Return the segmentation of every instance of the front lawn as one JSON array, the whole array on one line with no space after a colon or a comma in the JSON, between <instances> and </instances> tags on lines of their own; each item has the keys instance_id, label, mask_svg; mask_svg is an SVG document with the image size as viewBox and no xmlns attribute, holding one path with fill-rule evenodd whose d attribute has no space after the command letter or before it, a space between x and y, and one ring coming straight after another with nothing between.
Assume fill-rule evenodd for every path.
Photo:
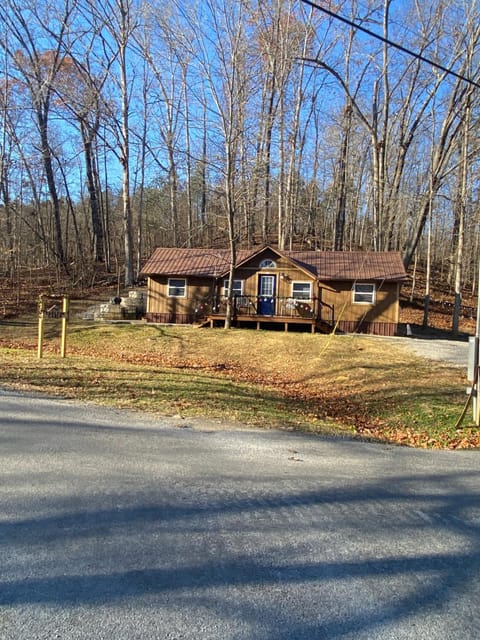
<instances>
[{"instance_id":1,"label":"front lawn","mask_svg":"<svg viewBox=\"0 0 480 640\"><path fill-rule=\"evenodd\" d=\"M46 322L44 357L38 361L36 350L36 328L34 321L0 326L0 385L19 389L32 389L74 398L171 415L202 416L269 428L283 428L347 435L418 446L462 448L480 444L480 430L471 427L471 410L462 428L456 431L455 425L465 403L466 371L419 358L393 342L367 336L330 336L315 334L271 331L207 329L131 324L74 323L69 326L66 359L59 358L59 322Z\"/></svg>"}]
</instances>

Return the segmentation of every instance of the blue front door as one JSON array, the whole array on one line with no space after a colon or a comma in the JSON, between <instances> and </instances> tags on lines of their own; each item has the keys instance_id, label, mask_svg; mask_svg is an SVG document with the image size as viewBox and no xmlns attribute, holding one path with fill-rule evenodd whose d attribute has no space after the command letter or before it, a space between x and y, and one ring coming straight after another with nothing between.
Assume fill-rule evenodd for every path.
<instances>
[{"instance_id":1,"label":"blue front door","mask_svg":"<svg viewBox=\"0 0 480 640\"><path fill-rule=\"evenodd\" d=\"M260 315L266 315L273 316L275 313L275 302L276 280L276 275L260 275L258 283L258 298L257 313Z\"/></svg>"}]
</instances>

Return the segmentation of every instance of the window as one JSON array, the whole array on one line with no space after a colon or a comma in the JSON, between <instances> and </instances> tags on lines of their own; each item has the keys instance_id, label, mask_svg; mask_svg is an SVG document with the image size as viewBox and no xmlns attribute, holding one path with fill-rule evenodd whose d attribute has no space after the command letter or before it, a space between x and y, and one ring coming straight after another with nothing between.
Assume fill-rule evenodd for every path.
<instances>
[{"instance_id":1,"label":"window","mask_svg":"<svg viewBox=\"0 0 480 640\"><path fill-rule=\"evenodd\" d=\"M375 304L375 284L359 283L355 283L353 290L353 302L359 304Z\"/></svg>"},{"instance_id":2,"label":"window","mask_svg":"<svg viewBox=\"0 0 480 640\"><path fill-rule=\"evenodd\" d=\"M307 300L311 299L311 282L292 282L292 298L296 299Z\"/></svg>"},{"instance_id":3,"label":"window","mask_svg":"<svg viewBox=\"0 0 480 640\"><path fill-rule=\"evenodd\" d=\"M259 267L261 269L267 269L276 268L276 264L273 260L269 259L265 259L261 261Z\"/></svg>"},{"instance_id":4,"label":"window","mask_svg":"<svg viewBox=\"0 0 480 640\"><path fill-rule=\"evenodd\" d=\"M168 297L186 297L186 289L187 283L186 279L178 279L170 278L168 281Z\"/></svg>"},{"instance_id":5,"label":"window","mask_svg":"<svg viewBox=\"0 0 480 640\"><path fill-rule=\"evenodd\" d=\"M232 292L234 296L242 295L243 293L243 280L233 280ZM224 295L228 297L228 285L229 281L228 280L224 280Z\"/></svg>"}]
</instances>

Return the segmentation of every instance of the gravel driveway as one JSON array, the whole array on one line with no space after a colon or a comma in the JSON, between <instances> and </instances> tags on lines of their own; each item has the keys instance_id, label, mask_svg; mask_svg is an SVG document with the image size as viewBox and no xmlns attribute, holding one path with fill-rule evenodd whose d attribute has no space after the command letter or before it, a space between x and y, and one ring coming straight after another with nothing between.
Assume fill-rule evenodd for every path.
<instances>
[{"instance_id":1,"label":"gravel driveway","mask_svg":"<svg viewBox=\"0 0 480 640\"><path fill-rule=\"evenodd\" d=\"M394 343L414 352L415 354L425 358L437 361L441 361L458 366L467 368L468 356L468 341L462 340L440 339L417 336L411 337L394 337L390 338L378 337L378 339Z\"/></svg>"}]
</instances>

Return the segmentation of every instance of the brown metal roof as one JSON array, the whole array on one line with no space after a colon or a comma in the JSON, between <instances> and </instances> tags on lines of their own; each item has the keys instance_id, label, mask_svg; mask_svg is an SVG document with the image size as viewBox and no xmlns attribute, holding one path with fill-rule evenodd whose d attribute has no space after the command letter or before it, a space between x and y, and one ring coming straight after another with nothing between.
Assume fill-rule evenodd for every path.
<instances>
[{"instance_id":1,"label":"brown metal roof","mask_svg":"<svg viewBox=\"0 0 480 640\"><path fill-rule=\"evenodd\" d=\"M226 249L182 248L156 248L151 256L147 261L142 270L142 274L146 275L195 276L203 276L210 277L219 276L229 270L229 262L230 252ZM242 260L253 252L250 251L238 251L237 261Z\"/></svg>"},{"instance_id":2,"label":"brown metal roof","mask_svg":"<svg viewBox=\"0 0 480 640\"><path fill-rule=\"evenodd\" d=\"M280 251L267 247L271 251L285 257L320 280L338 281L347 280L377 280L400 281L407 278L400 252L368 252L356 251L352 252L330 251ZM181 248L157 248L141 270L144 275L193 276L218 277L228 272L229 266L229 251L225 249ZM243 263L263 252L263 250L238 250L237 255L237 264Z\"/></svg>"},{"instance_id":3,"label":"brown metal roof","mask_svg":"<svg viewBox=\"0 0 480 640\"><path fill-rule=\"evenodd\" d=\"M404 280L407 276L401 256L399 252L373 252L355 251L351 252L335 251L306 251L302 252L284 252L284 254L298 264L311 271L321 280L380 280L399 281Z\"/></svg>"}]
</instances>

